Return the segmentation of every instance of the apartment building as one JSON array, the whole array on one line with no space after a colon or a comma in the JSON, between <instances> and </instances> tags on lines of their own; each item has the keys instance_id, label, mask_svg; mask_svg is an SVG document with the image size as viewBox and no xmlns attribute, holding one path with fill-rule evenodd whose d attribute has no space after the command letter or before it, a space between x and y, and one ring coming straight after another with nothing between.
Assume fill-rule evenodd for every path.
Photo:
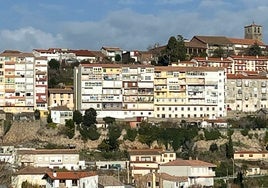
<instances>
[{"instance_id":1,"label":"apartment building","mask_svg":"<svg viewBox=\"0 0 268 188\"><path fill-rule=\"evenodd\" d=\"M21 150L17 150L15 161L15 163L19 166L29 166L38 167L59 168L65 168L69 170L73 170L84 169L85 165L85 161L79 161L79 153L77 150L71 149L19 149Z\"/></svg>"},{"instance_id":2,"label":"apartment building","mask_svg":"<svg viewBox=\"0 0 268 188\"><path fill-rule=\"evenodd\" d=\"M129 166L130 164L130 170L132 177L136 178L138 176L142 176L147 174L151 172L158 172L159 168L159 165L167 162L174 161L176 158L176 153L174 152L168 151L164 151L161 149L135 149L137 150L132 150L128 151L130 160Z\"/></svg>"},{"instance_id":3,"label":"apartment building","mask_svg":"<svg viewBox=\"0 0 268 188\"><path fill-rule=\"evenodd\" d=\"M35 83L35 59L32 53L23 53L15 51L5 51L0 54L0 108L6 112L16 113L23 112L33 112L35 108L35 91L34 87Z\"/></svg>"},{"instance_id":4,"label":"apartment building","mask_svg":"<svg viewBox=\"0 0 268 188\"><path fill-rule=\"evenodd\" d=\"M76 109L83 111L89 108L94 108L97 112L99 117L101 118L109 116L117 118L140 117L153 117L153 89L154 67L140 65L136 66L130 65L106 64L82 64L75 70L74 80L75 80L74 89Z\"/></svg>"},{"instance_id":5,"label":"apartment building","mask_svg":"<svg viewBox=\"0 0 268 188\"><path fill-rule=\"evenodd\" d=\"M34 109L38 109L40 112L40 116L42 117L47 116L48 112L48 71L47 67L48 65L47 61L48 62L46 57L36 57L35 60L35 92L36 108Z\"/></svg>"},{"instance_id":6,"label":"apartment building","mask_svg":"<svg viewBox=\"0 0 268 188\"><path fill-rule=\"evenodd\" d=\"M234 159L237 160L247 160L258 161L263 160L267 161L268 159L268 152L266 151L237 151L235 152L234 153Z\"/></svg>"},{"instance_id":7,"label":"apartment building","mask_svg":"<svg viewBox=\"0 0 268 188\"><path fill-rule=\"evenodd\" d=\"M93 107L97 112L99 118L110 116L117 118L145 117L166 118L211 118L222 117L226 115L224 104L224 94L225 76L223 68L207 67L203 68L171 66L158 67L141 65L96 64L82 64L75 70L74 81L75 79L74 89L76 109L82 111Z\"/></svg>"},{"instance_id":8,"label":"apartment building","mask_svg":"<svg viewBox=\"0 0 268 188\"><path fill-rule=\"evenodd\" d=\"M268 98L268 90L267 92L268 79L266 75L266 73L261 73L250 71L238 74L227 74L226 95L226 104L227 110L230 110L246 112L254 112L262 108L267 108L268 106L267 100Z\"/></svg>"},{"instance_id":9,"label":"apartment building","mask_svg":"<svg viewBox=\"0 0 268 188\"><path fill-rule=\"evenodd\" d=\"M224 97L224 89L226 78L223 68L213 67L175 67L169 66L167 67L155 67L154 88L154 116L157 118L214 118L226 116Z\"/></svg>"},{"instance_id":10,"label":"apartment building","mask_svg":"<svg viewBox=\"0 0 268 188\"><path fill-rule=\"evenodd\" d=\"M232 61L233 68L234 72L231 73L240 73L246 71L268 71L268 57L266 56L249 56L239 55L231 55L231 56L227 58Z\"/></svg>"},{"instance_id":11,"label":"apartment building","mask_svg":"<svg viewBox=\"0 0 268 188\"><path fill-rule=\"evenodd\" d=\"M48 82L47 81L47 59L43 57L36 57L31 53L27 53L16 51L5 51L0 54L0 108L6 112L14 113L27 112L33 112L37 109L40 110L40 116L42 117L47 115L47 104L48 100L47 95Z\"/></svg>"},{"instance_id":12,"label":"apartment building","mask_svg":"<svg viewBox=\"0 0 268 188\"><path fill-rule=\"evenodd\" d=\"M231 60L227 58L223 58L207 57L194 57L195 58L191 59L191 62L196 64L195 65L195 66L200 67L220 67L225 68L225 72L230 74L235 73L234 66L234 62Z\"/></svg>"},{"instance_id":13,"label":"apartment building","mask_svg":"<svg viewBox=\"0 0 268 188\"><path fill-rule=\"evenodd\" d=\"M178 159L173 161L163 164L160 165L159 170L160 173L166 173L172 176L184 177L188 177L188 182L183 184L183 187L189 187L197 185L201 185L201 187L214 187L214 183L215 171L212 169L216 167L216 165L204 161L196 160L186 160ZM163 187L166 187L170 186L170 182L164 182Z\"/></svg>"}]
</instances>

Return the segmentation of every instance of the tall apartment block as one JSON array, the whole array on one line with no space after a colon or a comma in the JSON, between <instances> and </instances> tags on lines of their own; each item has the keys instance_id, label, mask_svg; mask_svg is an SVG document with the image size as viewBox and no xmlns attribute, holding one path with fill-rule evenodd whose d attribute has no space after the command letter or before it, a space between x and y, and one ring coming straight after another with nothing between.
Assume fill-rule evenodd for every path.
<instances>
[{"instance_id":1,"label":"tall apartment block","mask_svg":"<svg viewBox=\"0 0 268 188\"><path fill-rule=\"evenodd\" d=\"M47 106L47 78L46 74L47 74L46 60L42 59L36 59L32 53L24 53L16 51L5 51L0 54L0 108L6 112L16 113L25 112L34 112L35 109L39 109L46 112Z\"/></svg>"},{"instance_id":2,"label":"tall apartment block","mask_svg":"<svg viewBox=\"0 0 268 188\"><path fill-rule=\"evenodd\" d=\"M46 116L47 116L48 112L48 61L46 57L36 57L35 60L35 98L36 104L35 109L41 110L40 111L40 113L41 117Z\"/></svg>"},{"instance_id":3,"label":"tall apartment block","mask_svg":"<svg viewBox=\"0 0 268 188\"><path fill-rule=\"evenodd\" d=\"M225 76L223 68L209 67L202 68L190 67L159 67L140 65L99 64L82 64L75 69L74 80L75 109L83 111L89 108L95 108L99 118L109 116L117 118L144 117L167 118L205 118L222 117L226 115L224 103L224 94Z\"/></svg>"},{"instance_id":4,"label":"tall apartment block","mask_svg":"<svg viewBox=\"0 0 268 188\"><path fill-rule=\"evenodd\" d=\"M209 67L175 67L170 66L166 67L155 67L154 88L154 116L157 118L217 118L226 116L224 97L225 74L223 68Z\"/></svg>"},{"instance_id":5,"label":"tall apartment block","mask_svg":"<svg viewBox=\"0 0 268 188\"><path fill-rule=\"evenodd\" d=\"M94 108L97 112L99 117L104 117L109 116L117 118L144 117L153 117L153 87L154 67L134 66L111 64L81 64L75 71L74 82L75 80L74 89L75 101L76 109L83 111L89 108Z\"/></svg>"},{"instance_id":6,"label":"tall apartment block","mask_svg":"<svg viewBox=\"0 0 268 188\"><path fill-rule=\"evenodd\" d=\"M268 78L264 72L264 74L262 73L252 72L249 74L245 73L241 74L227 74L226 95L226 102L227 110L239 111L246 112L255 112L260 109L263 108L267 108L268 106L268 92L267 88L268 82Z\"/></svg>"}]
</instances>

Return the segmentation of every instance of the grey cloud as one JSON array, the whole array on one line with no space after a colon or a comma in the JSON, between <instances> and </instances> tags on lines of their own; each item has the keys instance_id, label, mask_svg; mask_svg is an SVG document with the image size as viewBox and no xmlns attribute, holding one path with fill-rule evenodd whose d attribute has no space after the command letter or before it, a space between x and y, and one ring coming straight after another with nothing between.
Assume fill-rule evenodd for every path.
<instances>
[{"instance_id":1,"label":"grey cloud","mask_svg":"<svg viewBox=\"0 0 268 188\"><path fill-rule=\"evenodd\" d=\"M61 35L53 35L50 33L46 33L40 30L36 29L32 27L25 27L15 30L1 30L0 33L0 40L2 41L0 44L0 49L4 50L7 49L15 49L23 51L32 51L33 48L45 48L57 46L62 45L64 45L63 42Z\"/></svg>"}]
</instances>

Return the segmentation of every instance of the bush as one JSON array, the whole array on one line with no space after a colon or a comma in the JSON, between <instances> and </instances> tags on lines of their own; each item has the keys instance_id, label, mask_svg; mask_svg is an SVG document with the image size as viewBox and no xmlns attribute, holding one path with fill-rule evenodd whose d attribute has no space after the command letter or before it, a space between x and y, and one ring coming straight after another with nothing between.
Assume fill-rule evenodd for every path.
<instances>
[{"instance_id":1,"label":"bush","mask_svg":"<svg viewBox=\"0 0 268 188\"><path fill-rule=\"evenodd\" d=\"M218 151L218 147L216 143L212 143L210 146L209 151L213 152Z\"/></svg>"},{"instance_id":2,"label":"bush","mask_svg":"<svg viewBox=\"0 0 268 188\"><path fill-rule=\"evenodd\" d=\"M125 140L128 140L133 142L134 141L135 141L137 134L137 130L135 129L128 128L126 131L126 135L124 137Z\"/></svg>"},{"instance_id":3,"label":"bush","mask_svg":"<svg viewBox=\"0 0 268 188\"><path fill-rule=\"evenodd\" d=\"M247 136L249 131L249 129L244 129L240 131L243 136Z\"/></svg>"},{"instance_id":4,"label":"bush","mask_svg":"<svg viewBox=\"0 0 268 188\"><path fill-rule=\"evenodd\" d=\"M208 140L215 140L220 138L221 136L221 132L220 134L219 130L215 129L210 129L212 130L204 130L205 139Z\"/></svg>"}]
</instances>

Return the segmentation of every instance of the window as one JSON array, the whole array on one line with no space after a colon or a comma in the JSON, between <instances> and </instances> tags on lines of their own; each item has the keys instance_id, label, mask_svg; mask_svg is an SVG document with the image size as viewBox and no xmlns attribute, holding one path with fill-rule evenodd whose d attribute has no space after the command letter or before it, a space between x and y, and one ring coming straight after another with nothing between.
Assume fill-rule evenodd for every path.
<instances>
[{"instance_id":1,"label":"window","mask_svg":"<svg viewBox=\"0 0 268 188\"><path fill-rule=\"evenodd\" d=\"M147 182L147 186L150 187L151 187L151 182Z\"/></svg>"},{"instance_id":2,"label":"window","mask_svg":"<svg viewBox=\"0 0 268 188\"><path fill-rule=\"evenodd\" d=\"M253 157L253 154L249 154L249 157Z\"/></svg>"},{"instance_id":3,"label":"window","mask_svg":"<svg viewBox=\"0 0 268 188\"><path fill-rule=\"evenodd\" d=\"M72 180L72 186L77 186L78 185L77 180Z\"/></svg>"}]
</instances>

